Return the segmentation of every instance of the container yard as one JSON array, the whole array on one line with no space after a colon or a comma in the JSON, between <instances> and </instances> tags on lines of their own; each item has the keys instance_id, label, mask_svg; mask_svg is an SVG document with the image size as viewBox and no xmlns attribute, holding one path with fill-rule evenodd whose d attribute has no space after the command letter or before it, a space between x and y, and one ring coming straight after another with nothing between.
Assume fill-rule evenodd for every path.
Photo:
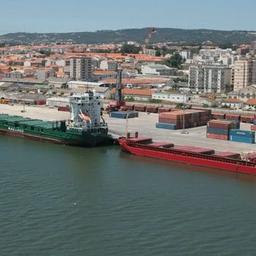
<instances>
[{"instance_id":1,"label":"container yard","mask_svg":"<svg viewBox=\"0 0 256 256\"><path fill-rule=\"evenodd\" d=\"M187 129L188 134L182 134L180 130L159 129L155 127L158 120L159 115L157 114L140 113L139 118L129 119L128 126L130 132L135 132L137 131L142 135L154 138L157 141L163 141L179 145L195 145L198 147L206 147L218 151L222 151L238 153L245 152L252 152L256 150L255 146L256 145L230 141L225 141L207 138L206 137L206 126ZM22 113L23 105L15 105L13 106L4 104L0 106L0 113L22 116L34 119L39 119L47 121L57 121L70 119L70 113L66 112L58 111L57 108L49 108L45 106L25 106L25 112ZM126 120L122 119L110 118L108 114L104 114L104 118L108 124L110 132L117 137L125 134ZM241 130L251 130L251 124L241 123Z\"/></svg>"}]
</instances>

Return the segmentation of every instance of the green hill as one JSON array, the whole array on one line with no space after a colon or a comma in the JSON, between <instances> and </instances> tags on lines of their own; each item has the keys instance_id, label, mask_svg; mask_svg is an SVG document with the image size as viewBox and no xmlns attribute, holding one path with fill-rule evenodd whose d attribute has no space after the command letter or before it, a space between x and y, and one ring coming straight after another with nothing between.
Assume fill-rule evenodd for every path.
<instances>
[{"instance_id":1,"label":"green hill","mask_svg":"<svg viewBox=\"0 0 256 256\"><path fill-rule=\"evenodd\" d=\"M128 41L132 41L143 42L149 30L148 28L143 28L141 29L133 29L111 30L105 30L93 32L82 32L60 33L13 33L2 35L0 37L0 43L22 44L41 43L62 42L85 43L116 43ZM153 35L152 42L174 42L188 44L200 44L206 41L211 41L217 44L234 44L249 43L256 40L256 32L252 31L227 31L203 29L195 29L189 30L185 29L163 28L157 28L157 32Z\"/></svg>"}]
</instances>

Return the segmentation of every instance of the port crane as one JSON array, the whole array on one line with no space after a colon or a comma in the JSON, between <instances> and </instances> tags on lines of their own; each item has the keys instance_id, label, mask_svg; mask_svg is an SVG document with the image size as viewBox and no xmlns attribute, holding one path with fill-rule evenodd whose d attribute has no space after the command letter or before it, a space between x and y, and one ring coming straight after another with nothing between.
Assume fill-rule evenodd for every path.
<instances>
[{"instance_id":1,"label":"port crane","mask_svg":"<svg viewBox=\"0 0 256 256\"><path fill-rule=\"evenodd\" d=\"M146 47L149 45L150 41L152 38L153 34L157 33L156 32L156 28L152 27L153 28L150 28L148 33L146 37L144 42Z\"/></svg>"},{"instance_id":2,"label":"port crane","mask_svg":"<svg viewBox=\"0 0 256 256\"><path fill-rule=\"evenodd\" d=\"M114 86L115 90L115 94L114 101L111 101L108 105L106 110L109 112L118 111L119 111L122 106L125 106L125 102L122 93L123 86L122 79L122 75L123 71L119 66L116 71L117 73L116 85Z\"/></svg>"}]
</instances>

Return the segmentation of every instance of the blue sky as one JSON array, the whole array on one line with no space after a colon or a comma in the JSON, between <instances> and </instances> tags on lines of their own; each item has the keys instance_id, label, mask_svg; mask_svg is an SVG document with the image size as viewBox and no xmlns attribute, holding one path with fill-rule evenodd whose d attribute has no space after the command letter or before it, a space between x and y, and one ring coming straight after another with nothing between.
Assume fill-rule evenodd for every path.
<instances>
[{"instance_id":1,"label":"blue sky","mask_svg":"<svg viewBox=\"0 0 256 256\"><path fill-rule=\"evenodd\" d=\"M248 30L256 30L255 16L256 4L256 0L161 0L0 0L0 34L12 32L52 32L93 31L103 29L137 28L153 26L158 27L195 28L209 28L227 30L233 29Z\"/></svg>"}]
</instances>

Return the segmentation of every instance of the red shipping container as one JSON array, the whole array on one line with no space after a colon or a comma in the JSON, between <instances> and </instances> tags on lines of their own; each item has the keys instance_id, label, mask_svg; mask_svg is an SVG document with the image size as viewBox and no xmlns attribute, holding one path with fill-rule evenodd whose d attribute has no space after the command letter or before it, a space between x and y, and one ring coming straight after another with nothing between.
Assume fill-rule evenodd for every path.
<instances>
[{"instance_id":1,"label":"red shipping container","mask_svg":"<svg viewBox=\"0 0 256 256\"><path fill-rule=\"evenodd\" d=\"M207 126L211 128L216 128L223 129L228 130L226 129L231 129L235 128L235 124L231 121L221 120L212 120L208 122Z\"/></svg>"},{"instance_id":2,"label":"red shipping container","mask_svg":"<svg viewBox=\"0 0 256 256\"><path fill-rule=\"evenodd\" d=\"M146 112L153 113L158 113L158 107L154 106L148 106L147 105Z\"/></svg>"},{"instance_id":3,"label":"red shipping container","mask_svg":"<svg viewBox=\"0 0 256 256\"><path fill-rule=\"evenodd\" d=\"M252 125L251 128L252 131L256 131L256 125Z\"/></svg>"},{"instance_id":4,"label":"red shipping container","mask_svg":"<svg viewBox=\"0 0 256 256\"><path fill-rule=\"evenodd\" d=\"M126 104L125 106L127 109L128 110L134 110L134 104Z\"/></svg>"},{"instance_id":5,"label":"red shipping container","mask_svg":"<svg viewBox=\"0 0 256 256\"><path fill-rule=\"evenodd\" d=\"M214 139L225 140L229 140L229 139L228 135L224 135L216 134L207 133L207 138Z\"/></svg>"},{"instance_id":6,"label":"red shipping container","mask_svg":"<svg viewBox=\"0 0 256 256\"><path fill-rule=\"evenodd\" d=\"M58 111L69 112L70 112L70 107L58 107Z\"/></svg>"},{"instance_id":7,"label":"red shipping container","mask_svg":"<svg viewBox=\"0 0 256 256\"><path fill-rule=\"evenodd\" d=\"M255 116L253 115L242 115L241 118L241 122L248 123L253 123L253 122L255 118Z\"/></svg>"},{"instance_id":8,"label":"red shipping container","mask_svg":"<svg viewBox=\"0 0 256 256\"><path fill-rule=\"evenodd\" d=\"M146 108L146 106L144 105L135 105L134 108L135 111L144 112L145 112Z\"/></svg>"},{"instance_id":9,"label":"red shipping container","mask_svg":"<svg viewBox=\"0 0 256 256\"><path fill-rule=\"evenodd\" d=\"M225 119L230 120L240 120L240 115L238 114L226 114Z\"/></svg>"},{"instance_id":10,"label":"red shipping container","mask_svg":"<svg viewBox=\"0 0 256 256\"><path fill-rule=\"evenodd\" d=\"M158 108L158 112L161 113L166 112L170 112L171 110L171 108Z\"/></svg>"},{"instance_id":11,"label":"red shipping container","mask_svg":"<svg viewBox=\"0 0 256 256\"><path fill-rule=\"evenodd\" d=\"M215 112L213 112L212 115L212 119L225 119L225 113Z\"/></svg>"}]
</instances>

